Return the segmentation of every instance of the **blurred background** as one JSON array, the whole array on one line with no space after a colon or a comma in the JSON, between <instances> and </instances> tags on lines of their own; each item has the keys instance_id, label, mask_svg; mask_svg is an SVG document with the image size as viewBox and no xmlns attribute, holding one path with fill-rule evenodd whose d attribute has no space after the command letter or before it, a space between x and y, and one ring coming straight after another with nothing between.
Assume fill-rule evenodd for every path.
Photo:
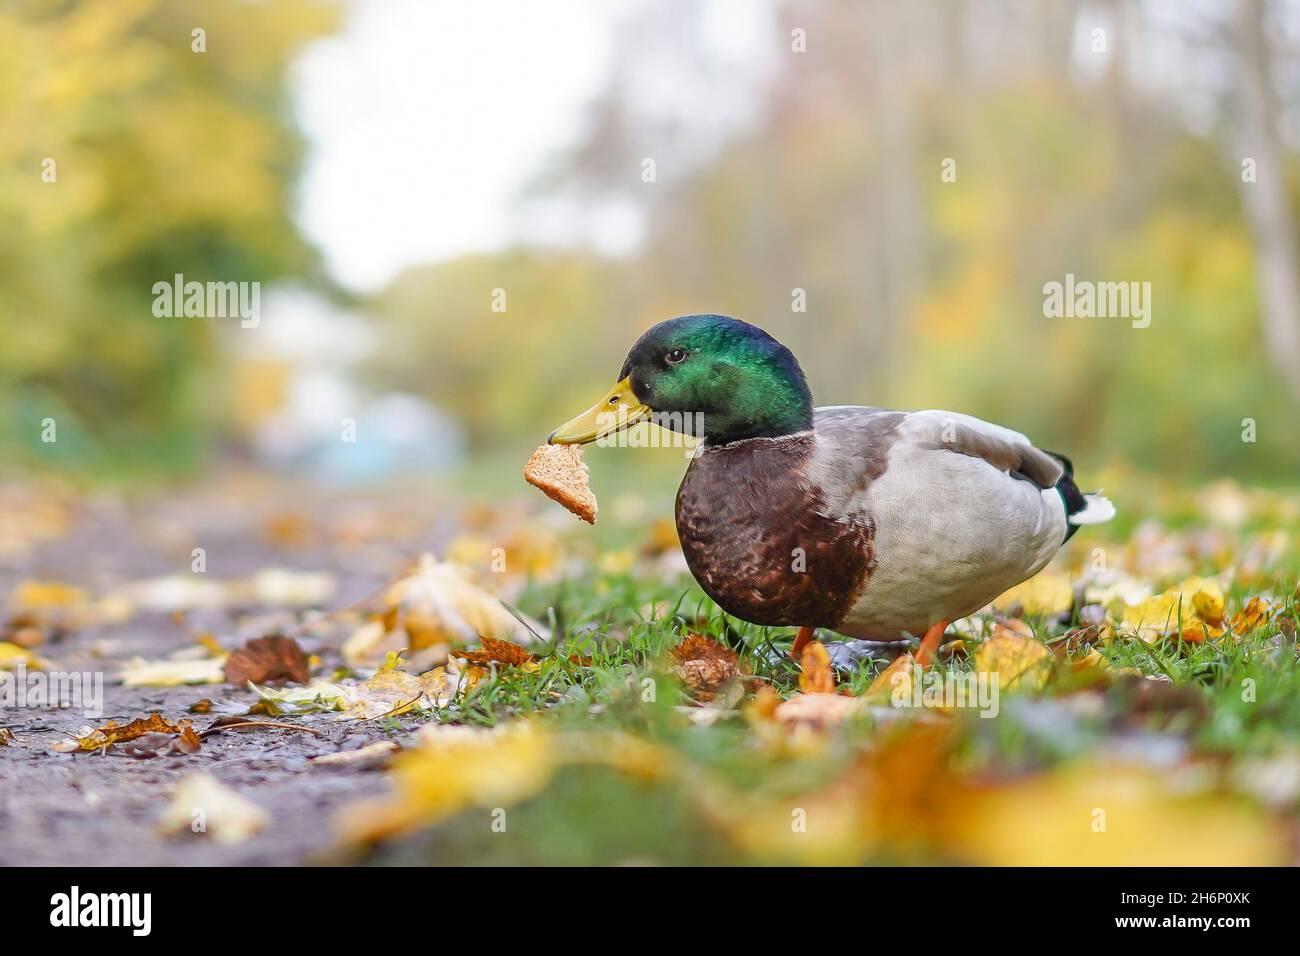
<instances>
[{"instance_id":1,"label":"blurred background","mask_svg":"<svg viewBox=\"0 0 1300 956\"><path fill-rule=\"evenodd\" d=\"M483 728L546 709L557 733L615 727L648 744L675 803L614 773L630 759L618 745L608 767L547 766L564 747L479 735L482 794L429 789L431 805L396 809L432 823L460 798L487 806L558 780L502 839L452 818L414 859L528 862L781 860L1003 863L1269 863L1300 860L1300 675L1296 663L1300 510L1300 0L551 0L5 0L0 14L0 668L150 668L138 685L110 677L106 716L123 724L147 713L281 713L223 671L226 653L272 634L300 637L317 678L356 682L382 663L381 680L442 671L494 607L518 641L532 637L497 602L505 601L567 641L541 660L501 666L432 719ZM522 482L521 467L546 434L609 388L632 341L655 321L690 312L725 312L767 328L800 358L819 403L955 409L1009 425L1075 460L1081 484L1115 500L1118 520L1075 537L1050 569L966 629L953 668L1000 636L1042 669L1008 693L1006 720L959 719L951 742L908 720L895 747L871 725L820 740L778 720L778 698L804 683L771 634L716 613L689 580L671 517L683 450L590 449L601 523L591 530ZM48 754L81 719L31 707L0 712L0 762L13 795L0 802L0 862L295 862L334 837L322 822L385 778L303 774L316 739L249 736L205 745L222 777L274 810L274 827L240 849L162 840L154 831L160 786L186 769ZM685 681L675 655L697 631L758 672L713 698L665 690L651 709L628 691L644 673ZM1067 281L1150 283L1149 322L1045 315L1044 286ZM257 319L156 315L154 285L184 282L260 283ZM790 793L830 821L812 843L790 842ZM350 745L401 732L387 721L341 724ZM1118 839L1098 842L1083 820L1109 805ZM1185 806L1212 785L1271 814L1223 802ZM883 659L843 668L857 694ZM428 780L459 781L433 757Z\"/></svg>"},{"instance_id":2,"label":"blurred background","mask_svg":"<svg viewBox=\"0 0 1300 956\"><path fill-rule=\"evenodd\" d=\"M764 326L797 353L820 402L956 408L1005 423L1073 456L1086 477L1105 467L1273 484L1300 468L1300 299L1296 271L1300 184L1300 3L1277 0L1038 2L1003 0L831 3L772 0L445 3L416 0L231 2L18 0L0 11L0 452L7 469L125 483L189 478L232 463L352 483L436 475L518 485L517 469L537 441L609 385L630 342L653 321L681 313L717 310ZM1043 286L1070 273L1083 280L1151 282L1152 322L1044 317ZM188 280L261 282L261 322L154 316L152 286L180 272ZM670 491L682 466L679 452L633 456ZM58 442L42 442L44 419L57 420ZM356 442L340 441L342 420L356 421ZM615 454L590 455L598 475Z\"/></svg>"}]
</instances>

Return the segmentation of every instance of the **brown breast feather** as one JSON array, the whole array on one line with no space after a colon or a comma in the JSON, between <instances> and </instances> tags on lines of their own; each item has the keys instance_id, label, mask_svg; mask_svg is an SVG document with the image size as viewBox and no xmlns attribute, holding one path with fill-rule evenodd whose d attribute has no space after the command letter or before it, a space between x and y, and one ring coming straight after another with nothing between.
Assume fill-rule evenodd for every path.
<instances>
[{"instance_id":1,"label":"brown breast feather","mask_svg":"<svg viewBox=\"0 0 1300 956\"><path fill-rule=\"evenodd\" d=\"M728 613L752 623L769 626L813 626L833 629L851 608L874 567L874 520L863 511L835 514L842 502L831 502L819 476L827 472L811 434L775 439L755 439L707 449L692 462L678 492L676 511L678 529L688 566L705 592ZM835 433L831 455L848 457L857 492L881 471L896 419L862 418L855 422L838 412L817 415L817 434L827 427Z\"/></svg>"}]
</instances>

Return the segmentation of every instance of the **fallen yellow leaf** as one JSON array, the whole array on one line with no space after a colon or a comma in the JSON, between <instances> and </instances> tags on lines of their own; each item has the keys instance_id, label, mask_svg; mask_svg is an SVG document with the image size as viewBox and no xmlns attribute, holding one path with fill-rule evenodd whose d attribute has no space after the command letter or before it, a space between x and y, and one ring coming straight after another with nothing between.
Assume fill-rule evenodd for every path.
<instances>
[{"instance_id":1,"label":"fallen yellow leaf","mask_svg":"<svg viewBox=\"0 0 1300 956\"><path fill-rule=\"evenodd\" d=\"M420 746L399 753L392 762L392 778L396 791L395 796L360 802L344 809L338 821L345 842L370 842L418 826L432 824L471 806L502 807L539 792L548 784L556 766L549 732L527 721L488 730L458 727L430 727L420 734Z\"/></svg>"},{"instance_id":2,"label":"fallen yellow leaf","mask_svg":"<svg viewBox=\"0 0 1300 956\"><path fill-rule=\"evenodd\" d=\"M1005 592L993 602L994 609L1000 613L1011 614L1017 610L1026 615L1051 615L1063 613L1071 609L1074 602L1073 590L1069 576L1058 572L1044 571Z\"/></svg>"},{"instance_id":3,"label":"fallen yellow leaf","mask_svg":"<svg viewBox=\"0 0 1300 956\"><path fill-rule=\"evenodd\" d=\"M1245 635L1267 623L1277 610L1268 600L1260 596L1254 596L1249 601L1231 620L1231 630L1238 635Z\"/></svg>"},{"instance_id":4,"label":"fallen yellow leaf","mask_svg":"<svg viewBox=\"0 0 1300 956\"><path fill-rule=\"evenodd\" d=\"M835 678L828 651L820 641L811 641L803 649L800 662L801 670L799 680L800 690L806 694L835 694Z\"/></svg>"},{"instance_id":5,"label":"fallen yellow leaf","mask_svg":"<svg viewBox=\"0 0 1300 956\"><path fill-rule=\"evenodd\" d=\"M1167 634L1178 632L1181 624L1185 634L1189 625L1200 621L1217 628L1222 623L1224 612L1224 596L1221 586L1212 579L1192 577L1185 580L1178 585L1137 604L1124 606L1121 616L1121 623L1137 632L1147 643Z\"/></svg>"},{"instance_id":6,"label":"fallen yellow leaf","mask_svg":"<svg viewBox=\"0 0 1300 956\"><path fill-rule=\"evenodd\" d=\"M391 650L408 649L413 651L444 644L463 644L484 637L508 640L522 645L535 641L533 631L547 637L546 629L535 622L521 623L493 596L472 582L467 569L450 562L439 562L431 554L423 554L412 571L399 577L386 586L379 599L375 617L356 631L345 643L343 653L345 661L354 666L372 662Z\"/></svg>"},{"instance_id":7,"label":"fallen yellow leaf","mask_svg":"<svg viewBox=\"0 0 1300 956\"><path fill-rule=\"evenodd\" d=\"M171 802L158 821L157 828L162 835L173 835L187 833L207 837L221 843L230 844L242 842L264 829L270 822L270 814L258 805L243 797L207 773L197 772L183 777L177 785Z\"/></svg>"},{"instance_id":8,"label":"fallen yellow leaf","mask_svg":"<svg viewBox=\"0 0 1300 956\"><path fill-rule=\"evenodd\" d=\"M226 679L224 669L226 657L152 661L136 659L124 666L119 675L124 686L131 687L145 686L162 687L215 683L224 683Z\"/></svg>"},{"instance_id":9,"label":"fallen yellow leaf","mask_svg":"<svg viewBox=\"0 0 1300 956\"><path fill-rule=\"evenodd\" d=\"M1210 793L1189 796L1151 769L1101 764L1067 766L1046 775L967 793L951 820L952 829L943 842L968 861L991 866L1229 866L1285 864L1286 841L1276 825L1242 801Z\"/></svg>"},{"instance_id":10,"label":"fallen yellow leaf","mask_svg":"<svg viewBox=\"0 0 1300 956\"><path fill-rule=\"evenodd\" d=\"M974 651L973 660L975 671L998 675L998 687L1004 691L1013 689L1030 690L1041 689L1049 679L1053 664L1052 654L1039 642L1004 630L980 644Z\"/></svg>"}]
</instances>

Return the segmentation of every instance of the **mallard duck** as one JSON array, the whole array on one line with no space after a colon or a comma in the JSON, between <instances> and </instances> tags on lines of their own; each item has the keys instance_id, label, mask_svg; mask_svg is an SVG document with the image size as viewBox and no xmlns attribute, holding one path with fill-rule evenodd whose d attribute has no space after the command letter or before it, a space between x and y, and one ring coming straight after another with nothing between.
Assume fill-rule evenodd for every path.
<instances>
[{"instance_id":1,"label":"mallard duck","mask_svg":"<svg viewBox=\"0 0 1300 956\"><path fill-rule=\"evenodd\" d=\"M678 431L693 430L703 443L686 470L676 501L676 525L688 567L705 592L727 613L753 624L800 628L791 651L796 657L818 627L849 638L896 641L922 637L916 660L931 662L949 624L980 609L1006 590L1040 571L1080 525L1107 521L1115 510L1104 496L1080 493L1068 458L1036 448L1022 433L966 415L947 411L900 411L858 406L815 407L804 375L792 352L754 325L720 315L689 315L661 322L644 333L631 348L613 387L595 406L550 433L549 442L569 444L596 442L646 418Z\"/></svg>"}]
</instances>

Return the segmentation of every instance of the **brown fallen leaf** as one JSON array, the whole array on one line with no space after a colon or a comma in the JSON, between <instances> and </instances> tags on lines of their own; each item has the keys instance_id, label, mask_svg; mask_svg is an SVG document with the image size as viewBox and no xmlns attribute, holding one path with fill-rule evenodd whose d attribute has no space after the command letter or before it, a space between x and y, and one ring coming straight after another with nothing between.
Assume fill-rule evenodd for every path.
<instances>
[{"instance_id":1,"label":"brown fallen leaf","mask_svg":"<svg viewBox=\"0 0 1300 956\"><path fill-rule=\"evenodd\" d=\"M309 669L306 654L294 639L277 634L251 639L243 646L230 654L225 663L225 674L228 681L239 686L246 686L249 681L259 684L306 683L309 678Z\"/></svg>"},{"instance_id":2,"label":"brown fallen leaf","mask_svg":"<svg viewBox=\"0 0 1300 956\"><path fill-rule=\"evenodd\" d=\"M803 650L800 661L801 671L799 679L800 690L806 694L835 694L835 680L829 653L820 641L810 641Z\"/></svg>"},{"instance_id":3,"label":"brown fallen leaf","mask_svg":"<svg viewBox=\"0 0 1300 956\"><path fill-rule=\"evenodd\" d=\"M164 733L148 733L124 743L121 751L128 756L145 759L174 754L196 754L201 748L201 738L192 726L186 721L180 734L176 735Z\"/></svg>"},{"instance_id":4,"label":"brown fallen leaf","mask_svg":"<svg viewBox=\"0 0 1300 956\"><path fill-rule=\"evenodd\" d=\"M0 639L25 649L31 649L46 642L47 636L40 621L32 614L24 612L10 617L0 629ZM56 630L54 636L61 636L61 631Z\"/></svg>"},{"instance_id":5,"label":"brown fallen leaf","mask_svg":"<svg viewBox=\"0 0 1300 956\"><path fill-rule=\"evenodd\" d=\"M193 732L189 721L184 719L175 724L167 720L157 711L144 718L138 718L125 725L119 725L112 719L100 728L86 728L76 736L56 744L53 749L59 752L91 752L104 749L115 744L134 740L149 734L158 734L172 736L182 736Z\"/></svg>"},{"instance_id":6,"label":"brown fallen leaf","mask_svg":"<svg viewBox=\"0 0 1300 956\"><path fill-rule=\"evenodd\" d=\"M1069 658L1073 655L1081 654L1087 656L1092 652L1092 646L1101 642L1103 635L1103 628L1099 625L1094 624L1068 630L1063 634L1049 642L1050 648L1054 654L1060 658Z\"/></svg>"},{"instance_id":7,"label":"brown fallen leaf","mask_svg":"<svg viewBox=\"0 0 1300 956\"><path fill-rule=\"evenodd\" d=\"M18 743L17 738L9 728L0 728L0 746L12 746Z\"/></svg>"},{"instance_id":8,"label":"brown fallen leaf","mask_svg":"<svg viewBox=\"0 0 1300 956\"><path fill-rule=\"evenodd\" d=\"M696 699L705 702L712 700L720 688L736 677L738 656L736 652L708 636L697 634L688 634L685 639L671 650L674 671Z\"/></svg>"},{"instance_id":9,"label":"brown fallen leaf","mask_svg":"<svg viewBox=\"0 0 1300 956\"><path fill-rule=\"evenodd\" d=\"M1266 599L1260 596L1254 596L1249 601L1231 620L1231 630L1238 635L1245 635L1256 629L1270 620L1277 609Z\"/></svg>"},{"instance_id":10,"label":"brown fallen leaf","mask_svg":"<svg viewBox=\"0 0 1300 956\"><path fill-rule=\"evenodd\" d=\"M463 649L451 652L454 656L475 664L497 663L517 666L537 662L537 656L517 644L485 635L479 638L481 650L473 651Z\"/></svg>"}]
</instances>

